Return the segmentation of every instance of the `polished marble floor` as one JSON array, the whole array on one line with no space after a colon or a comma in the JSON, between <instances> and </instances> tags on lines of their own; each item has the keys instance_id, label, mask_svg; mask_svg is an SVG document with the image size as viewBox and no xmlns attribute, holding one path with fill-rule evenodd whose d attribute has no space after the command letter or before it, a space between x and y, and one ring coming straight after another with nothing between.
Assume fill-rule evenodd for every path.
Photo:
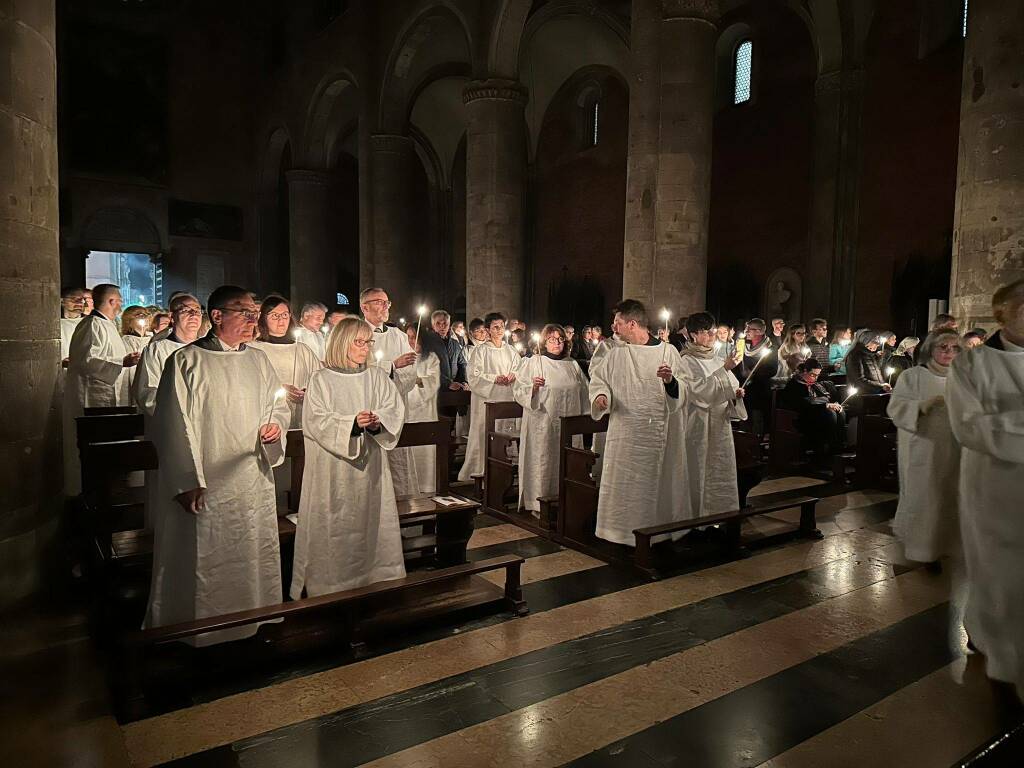
<instances>
[{"instance_id":1,"label":"polished marble floor","mask_svg":"<svg viewBox=\"0 0 1024 768\"><path fill-rule=\"evenodd\" d=\"M1 766L235 766L256 767L370 766L467 768L481 766L769 766L776 768L823 766L901 766L1024 765L1024 714L986 681L981 657L968 653L958 614L963 597L955 562L936 575L906 561L889 525L896 506L892 493L839 489L808 478L787 478L763 483L755 493L813 492L823 498L817 510L824 541L795 541L757 548L744 560L698 563L681 575L653 582L486 517L480 519L470 547L472 560L512 552L526 557L522 581L531 614L518 619L492 614L426 627L375 644L367 657L355 661L342 652L292 660L288 666L206 678L157 704L148 718L118 724L111 712L101 667L88 634L85 611L71 599L6 620L0 628ZM771 534L796 520L796 509L751 524L749 534ZM1005 734L1012 734L981 758L976 755Z\"/></svg>"}]
</instances>

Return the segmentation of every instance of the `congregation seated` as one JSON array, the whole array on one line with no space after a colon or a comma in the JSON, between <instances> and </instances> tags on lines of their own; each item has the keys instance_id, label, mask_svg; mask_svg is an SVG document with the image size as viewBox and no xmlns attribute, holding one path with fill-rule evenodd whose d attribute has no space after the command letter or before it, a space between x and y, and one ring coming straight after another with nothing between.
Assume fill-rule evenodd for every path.
<instances>
[{"instance_id":1,"label":"congregation seated","mask_svg":"<svg viewBox=\"0 0 1024 768\"><path fill-rule=\"evenodd\" d=\"M842 374L846 374L845 362L845 358L851 346L853 333L849 327L840 327L834 332L832 340L829 346L829 364L833 373Z\"/></svg>"},{"instance_id":2,"label":"congregation seated","mask_svg":"<svg viewBox=\"0 0 1024 768\"><path fill-rule=\"evenodd\" d=\"M894 386L903 372L917 365L917 349L920 342L919 338L915 336L906 336L898 345L889 360L886 375L889 382Z\"/></svg>"},{"instance_id":3,"label":"congregation seated","mask_svg":"<svg viewBox=\"0 0 1024 768\"><path fill-rule=\"evenodd\" d=\"M863 329L857 332L854 342L844 361L846 370L848 384L861 394L882 394L891 391L891 387L887 382L878 358L879 343L878 334L870 329Z\"/></svg>"},{"instance_id":4,"label":"congregation seated","mask_svg":"<svg viewBox=\"0 0 1024 768\"><path fill-rule=\"evenodd\" d=\"M843 450L845 443L846 415L834 385L826 379L821 379L822 366L814 357L799 363L796 371L778 396L777 406L795 412L797 416L797 427L819 460L824 461Z\"/></svg>"},{"instance_id":5,"label":"congregation seated","mask_svg":"<svg viewBox=\"0 0 1024 768\"><path fill-rule=\"evenodd\" d=\"M830 359L830 345L827 338L828 328L827 320L820 318L815 318L810 321L808 328L809 332L805 342L807 350L821 365L824 374L830 374L833 369Z\"/></svg>"},{"instance_id":6,"label":"congregation seated","mask_svg":"<svg viewBox=\"0 0 1024 768\"><path fill-rule=\"evenodd\" d=\"M811 351L806 342L807 334L806 327L799 323L793 323L787 329L782 344L779 348L777 356L778 362L777 372L774 378L776 385L784 386L800 364L810 356Z\"/></svg>"}]
</instances>

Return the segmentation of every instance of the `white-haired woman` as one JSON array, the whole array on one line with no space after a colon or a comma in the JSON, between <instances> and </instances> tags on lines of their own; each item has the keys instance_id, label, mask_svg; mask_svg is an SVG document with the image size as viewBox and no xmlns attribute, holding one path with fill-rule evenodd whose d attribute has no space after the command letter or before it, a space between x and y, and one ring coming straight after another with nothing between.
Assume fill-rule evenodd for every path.
<instances>
[{"instance_id":1,"label":"white-haired woman","mask_svg":"<svg viewBox=\"0 0 1024 768\"><path fill-rule=\"evenodd\" d=\"M901 373L886 411L898 429L898 453L900 496L894 528L904 545L906 557L911 560L935 564L941 557L955 553L959 546L957 509L960 449L952 433L945 403L946 377L950 366L961 349L957 332L943 330L931 333L920 347L920 364Z\"/></svg>"},{"instance_id":2,"label":"white-haired woman","mask_svg":"<svg viewBox=\"0 0 1024 768\"><path fill-rule=\"evenodd\" d=\"M889 363L884 372L890 382L894 385L902 373L916 365L916 352L921 340L915 336L908 336L900 341L895 351L889 359Z\"/></svg>"},{"instance_id":3,"label":"white-haired woman","mask_svg":"<svg viewBox=\"0 0 1024 768\"><path fill-rule=\"evenodd\" d=\"M297 600L304 593L314 596L404 577L405 571L395 495L386 453L396 446L405 420L405 405L385 368L365 365L374 345L372 327L359 317L346 317L332 329L326 345L326 367L311 374L304 400L302 421L305 444L305 465L296 536L291 596Z\"/></svg>"}]
</instances>

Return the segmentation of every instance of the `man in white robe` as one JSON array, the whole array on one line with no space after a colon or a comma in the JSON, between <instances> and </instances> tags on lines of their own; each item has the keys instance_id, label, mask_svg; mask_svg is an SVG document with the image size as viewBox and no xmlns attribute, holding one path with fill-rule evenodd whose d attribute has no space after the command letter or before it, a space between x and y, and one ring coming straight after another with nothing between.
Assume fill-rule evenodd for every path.
<instances>
[{"instance_id":1,"label":"man in white robe","mask_svg":"<svg viewBox=\"0 0 1024 768\"><path fill-rule=\"evenodd\" d=\"M370 287L360 293L360 308L364 318L373 330L372 337L374 341L372 357L367 361L369 366L379 366L388 373L398 390L404 406L408 406L408 395L416 384L416 355L404 330L386 324L390 316L391 302L384 288ZM396 496L417 494L419 490L413 473L411 451L407 448L397 448L387 453Z\"/></svg>"},{"instance_id":2,"label":"man in white robe","mask_svg":"<svg viewBox=\"0 0 1024 768\"><path fill-rule=\"evenodd\" d=\"M208 303L212 328L208 336L175 351L167 361L156 398L154 432L159 458L158 500L154 515L154 561L146 627L162 626L279 603L282 599L277 513L272 468L284 459L285 432L291 414L274 370L264 352L246 347L258 318L258 309L247 290L225 285L213 292ZM254 635L258 627L251 625L198 636L195 645L206 645Z\"/></svg>"},{"instance_id":3,"label":"man in white robe","mask_svg":"<svg viewBox=\"0 0 1024 768\"><path fill-rule=\"evenodd\" d=\"M84 305L83 290L79 288L64 288L61 295L61 314L60 323L61 341L60 354L63 368L67 367L71 340L73 333L83 316L83 309Z\"/></svg>"},{"instance_id":4,"label":"man in white robe","mask_svg":"<svg viewBox=\"0 0 1024 768\"><path fill-rule=\"evenodd\" d=\"M294 332L297 341L306 345L313 351L317 359L322 363L325 357L325 348L326 340L322 330L325 320L327 310L326 306L318 302L309 302L303 305L300 315L299 327Z\"/></svg>"},{"instance_id":5,"label":"man in white robe","mask_svg":"<svg viewBox=\"0 0 1024 768\"><path fill-rule=\"evenodd\" d=\"M607 413L610 418L604 449L597 515L596 536L608 541L635 547L633 530L689 518L689 501L684 484L683 424L680 410L685 391L680 384L681 366L679 355L674 346L650 336L646 310L641 302L626 299L616 308L612 329L619 340L606 340L595 353L589 392L592 418L599 420Z\"/></svg>"},{"instance_id":6,"label":"man in white robe","mask_svg":"<svg viewBox=\"0 0 1024 768\"><path fill-rule=\"evenodd\" d=\"M100 284L92 289L96 308L76 326L69 347L69 361L64 396L64 439L65 493L76 496L81 490L80 464L76 438L76 418L84 414L84 408L126 406L131 404L125 371L138 363L141 353L129 353L124 345L115 320L121 310L122 300L118 285Z\"/></svg>"},{"instance_id":7,"label":"man in white robe","mask_svg":"<svg viewBox=\"0 0 1024 768\"><path fill-rule=\"evenodd\" d=\"M993 315L1002 327L980 347L960 354L952 363L946 383L945 399L953 433L961 445L960 520L969 587L964 626L973 644L986 658L987 675L992 679L1016 685L1018 696L1024 694L1024 520L1022 516L1024 477L1024 279L998 289L993 298Z\"/></svg>"},{"instance_id":8,"label":"man in white robe","mask_svg":"<svg viewBox=\"0 0 1024 768\"><path fill-rule=\"evenodd\" d=\"M701 312L688 316L685 325L689 338L681 353L681 364L688 391L684 407L686 462L684 466L684 482L690 499L689 513L694 519L738 510L739 504L735 451L731 425L733 421L744 421L748 417L743 401L744 392L731 371L738 363L737 356L720 359L715 352L716 329L715 318L709 313Z\"/></svg>"}]
</instances>

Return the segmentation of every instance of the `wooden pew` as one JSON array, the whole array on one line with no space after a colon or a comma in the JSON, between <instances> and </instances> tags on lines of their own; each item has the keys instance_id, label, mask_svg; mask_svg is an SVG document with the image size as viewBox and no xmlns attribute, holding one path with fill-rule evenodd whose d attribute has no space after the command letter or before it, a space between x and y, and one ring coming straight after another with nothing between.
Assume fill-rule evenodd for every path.
<instances>
[{"instance_id":1,"label":"wooden pew","mask_svg":"<svg viewBox=\"0 0 1024 768\"><path fill-rule=\"evenodd\" d=\"M797 427L798 413L775 406L773 414L769 452L769 473L774 476L784 475L790 473L796 464L802 464L805 458L803 447L803 437Z\"/></svg>"},{"instance_id":2,"label":"wooden pew","mask_svg":"<svg viewBox=\"0 0 1024 768\"><path fill-rule=\"evenodd\" d=\"M144 432L144 420L142 414L134 413L114 413L110 414L92 414L76 417L76 442L81 453L82 447L91 443L111 442L131 439L142 436Z\"/></svg>"},{"instance_id":3,"label":"wooden pew","mask_svg":"<svg viewBox=\"0 0 1024 768\"><path fill-rule=\"evenodd\" d=\"M87 407L83 409L83 415L88 416L121 415L138 413L135 406L113 406L111 407Z\"/></svg>"},{"instance_id":4,"label":"wooden pew","mask_svg":"<svg viewBox=\"0 0 1024 768\"><path fill-rule=\"evenodd\" d=\"M451 480L456 478L458 471L455 460L458 449L465 449L467 442L466 438L455 434L456 415L468 416L471 403L471 393L467 390L440 390L438 396L438 414L451 420L452 437L449 449L449 470L451 474Z\"/></svg>"},{"instance_id":5,"label":"wooden pew","mask_svg":"<svg viewBox=\"0 0 1024 768\"><path fill-rule=\"evenodd\" d=\"M860 487L869 487L890 490L898 490L897 429L890 418L880 415L864 415L859 417L855 476L856 484Z\"/></svg>"},{"instance_id":6,"label":"wooden pew","mask_svg":"<svg viewBox=\"0 0 1024 768\"><path fill-rule=\"evenodd\" d=\"M598 502L598 487L592 476L592 471L598 456L593 450L573 447L573 436L578 435L594 435L606 432L608 427L608 415L597 421L585 414L578 416L561 418L559 492L556 535L559 542L571 547L608 560L605 546L594 535Z\"/></svg>"},{"instance_id":7,"label":"wooden pew","mask_svg":"<svg viewBox=\"0 0 1024 768\"><path fill-rule=\"evenodd\" d=\"M486 403L487 449L483 487L483 511L490 515L518 525L539 535L549 537L554 532L544 519L538 520L528 511L519 508L518 487L518 460L509 456L513 445L519 448L519 432L500 431L495 428L497 420L522 418L523 412L521 405L514 402Z\"/></svg>"}]
</instances>

